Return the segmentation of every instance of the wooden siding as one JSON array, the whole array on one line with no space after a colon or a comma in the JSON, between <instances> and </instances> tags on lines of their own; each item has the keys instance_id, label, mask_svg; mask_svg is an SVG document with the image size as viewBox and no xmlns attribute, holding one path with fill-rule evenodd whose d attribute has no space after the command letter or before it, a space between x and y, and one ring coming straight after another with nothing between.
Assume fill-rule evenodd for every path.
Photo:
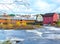
<instances>
[{"instance_id":1,"label":"wooden siding","mask_svg":"<svg viewBox=\"0 0 60 44\"><path fill-rule=\"evenodd\" d=\"M53 21L57 21L59 19L59 15L58 14L54 14L53 19Z\"/></svg>"},{"instance_id":2,"label":"wooden siding","mask_svg":"<svg viewBox=\"0 0 60 44\"><path fill-rule=\"evenodd\" d=\"M52 17L44 17L43 22L45 24L47 24L52 23L53 19Z\"/></svg>"},{"instance_id":3,"label":"wooden siding","mask_svg":"<svg viewBox=\"0 0 60 44\"><path fill-rule=\"evenodd\" d=\"M53 22L57 22L58 18L59 20L59 16L56 12L55 14L50 15L52 16L47 16L47 15L43 17L43 23L46 24L53 24ZM48 15L49 15L49 14L48 13Z\"/></svg>"}]
</instances>

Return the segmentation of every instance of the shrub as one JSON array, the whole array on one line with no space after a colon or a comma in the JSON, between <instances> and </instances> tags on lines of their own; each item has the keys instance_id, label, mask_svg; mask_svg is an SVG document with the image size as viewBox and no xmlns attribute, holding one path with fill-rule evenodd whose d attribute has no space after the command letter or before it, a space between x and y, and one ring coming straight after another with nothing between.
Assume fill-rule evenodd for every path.
<instances>
[{"instance_id":1,"label":"shrub","mask_svg":"<svg viewBox=\"0 0 60 44\"><path fill-rule=\"evenodd\" d=\"M57 21L57 26L60 26L60 20Z\"/></svg>"},{"instance_id":2,"label":"shrub","mask_svg":"<svg viewBox=\"0 0 60 44\"><path fill-rule=\"evenodd\" d=\"M6 40L8 41L5 41L1 44L13 44L9 41L11 40Z\"/></svg>"}]
</instances>

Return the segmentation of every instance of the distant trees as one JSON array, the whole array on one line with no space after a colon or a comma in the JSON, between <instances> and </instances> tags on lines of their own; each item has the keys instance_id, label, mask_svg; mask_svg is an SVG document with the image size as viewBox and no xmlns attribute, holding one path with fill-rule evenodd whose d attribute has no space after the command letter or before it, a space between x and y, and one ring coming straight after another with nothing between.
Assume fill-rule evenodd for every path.
<instances>
[{"instance_id":1,"label":"distant trees","mask_svg":"<svg viewBox=\"0 0 60 44\"><path fill-rule=\"evenodd\" d=\"M9 16L15 16L15 14L9 14Z\"/></svg>"}]
</instances>

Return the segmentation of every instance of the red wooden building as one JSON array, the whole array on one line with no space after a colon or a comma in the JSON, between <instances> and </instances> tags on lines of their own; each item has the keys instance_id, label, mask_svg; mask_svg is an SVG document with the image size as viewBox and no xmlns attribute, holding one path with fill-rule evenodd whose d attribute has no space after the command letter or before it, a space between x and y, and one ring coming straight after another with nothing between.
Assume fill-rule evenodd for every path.
<instances>
[{"instance_id":1,"label":"red wooden building","mask_svg":"<svg viewBox=\"0 0 60 44\"><path fill-rule=\"evenodd\" d=\"M53 24L55 21L56 23L59 18L59 15L56 13L45 13L47 14L43 15L43 24Z\"/></svg>"}]
</instances>

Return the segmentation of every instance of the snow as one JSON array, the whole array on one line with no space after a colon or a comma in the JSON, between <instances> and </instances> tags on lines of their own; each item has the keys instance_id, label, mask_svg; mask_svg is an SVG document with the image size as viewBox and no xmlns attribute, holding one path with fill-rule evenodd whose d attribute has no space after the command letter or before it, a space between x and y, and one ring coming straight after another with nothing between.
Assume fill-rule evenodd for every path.
<instances>
[{"instance_id":1,"label":"snow","mask_svg":"<svg viewBox=\"0 0 60 44\"><path fill-rule=\"evenodd\" d=\"M38 29L32 30L0 30L0 40L6 40L8 38L12 38L17 40L18 39L24 40L24 44L41 44L39 43L44 44L40 42L44 42L45 43L46 41L46 44L49 43L47 41L47 39L49 39L48 41L51 42L53 41L50 41L50 39L51 39L55 41L55 40L60 40L60 28L58 28L50 26L46 26L46 27ZM59 42L60 42L60 41L59 41Z\"/></svg>"},{"instance_id":2,"label":"snow","mask_svg":"<svg viewBox=\"0 0 60 44\"><path fill-rule=\"evenodd\" d=\"M40 38L42 34L43 33L36 30L25 30L28 32L32 32L40 36Z\"/></svg>"},{"instance_id":3,"label":"snow","mask_svg":"<svg viewBox=\"0 0 60 44\"><path fill-rule=\"evenodd\" d=\"M44 27L47 28L50 30L60 30L60 28L53 27L49 26L51 27Z\"/></svg>"}]
</instances>

